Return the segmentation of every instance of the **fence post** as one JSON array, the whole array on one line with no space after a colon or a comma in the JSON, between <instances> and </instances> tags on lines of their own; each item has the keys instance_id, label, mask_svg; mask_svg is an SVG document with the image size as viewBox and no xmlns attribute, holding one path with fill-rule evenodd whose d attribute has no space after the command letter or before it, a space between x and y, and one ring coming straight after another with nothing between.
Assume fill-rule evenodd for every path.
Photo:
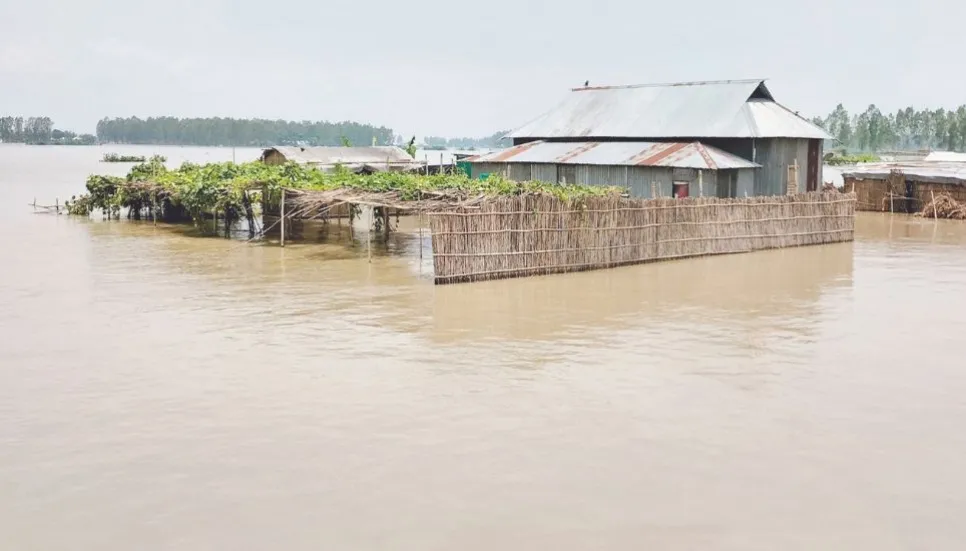
<instances>
[{"instance_id":1,"label":"fence post","mask_svg":"<svg viewBox=\"0 0 966 551\"><path fill-rule=\"evenodd\" d=\"M280 246L285 247L285 190L283 187L281 191L280 216L281 231Z\"/></svg>"},{"instance_id":2,"label":"fence post","mask_svg":"<svg viewBox=\"0 0 966 551\"><path fill-rule=\"evenodd\" d=\"M419 247L420 269L420 274L422 270L423 250L423 235L422 212L422 202L421 190L419 190L417 199L419 234Z\"/></svg>"}]
</instances>

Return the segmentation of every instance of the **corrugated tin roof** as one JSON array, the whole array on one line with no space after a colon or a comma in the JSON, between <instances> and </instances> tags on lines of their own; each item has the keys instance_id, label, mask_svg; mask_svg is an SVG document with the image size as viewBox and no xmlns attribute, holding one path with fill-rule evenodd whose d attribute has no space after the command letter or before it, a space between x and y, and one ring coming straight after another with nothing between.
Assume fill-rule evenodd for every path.
<instances>
[{"instance_id":1,"label":"corrugated tin roof","mask_svg":"<svg viewBox=\"0 0 966 551\"><path fill-rule=\"evenodd\" d=\"M319 165L334 165L339 164L349 166L356 165L401 164L415 164L414 159L404 150L395 146L349 147L339 147L319 146L311 147L281 146L263 150L263 158L272 150L279 152L289 161L302 164Z\"/></svg>"},{"instance_id":2,"label":"corrugated tin roof","mask_svg":"<svg viewBox=\"0 0 966 551\"><path fill-rule=\"evenodd\" d=\"M602 138L606 137L651 138L697 137L704 138L757 138L774 137L831 139L825 131L774 101L763 80L727 81L609 87L590 87L574 89L556 108L509 134L510 138Z\"/></svg>"},{"instance_id":3,"label":"corrugated tin roof","mask_svg":"<svg viewBox=\"0 0 966 551\"><path fill-rule=\"evenodd\" d=\"M866 163L842 169L843 178L883 180L888 178L892 170L901 170L908 179L924 182L966 184L966 163L952 162L935 162L920 161L916 162L882 163Z\"/></svg>"},{"instance_id":4,"label":"corrugated tin roof","mask_svg":"<svg viewBox=\"0 0 966 551\"><path fill-rule=\"evenodd\" d=\"M474 163L540 163L586 165L648 166L705 169L706 170L748 168L756 168L760 165L713 147L696 142L687 143L621 142L555 142L535 141L467 160Z\"/></svg>"}]
</instances>

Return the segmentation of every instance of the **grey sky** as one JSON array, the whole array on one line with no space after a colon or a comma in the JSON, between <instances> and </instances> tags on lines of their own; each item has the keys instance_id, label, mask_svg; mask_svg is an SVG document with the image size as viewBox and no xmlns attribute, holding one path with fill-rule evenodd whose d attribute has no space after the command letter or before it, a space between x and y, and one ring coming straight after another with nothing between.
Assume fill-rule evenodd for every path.
<instances>
[{"instance_id":1,"label":"grey sky","mask_svg":"<svg viewBox=\"0 0 966 551\"><path fill-rule=\"evenodd\" d=\"M450 0L286 1L277 3L217 0L173 0L139 3L128 0L0 1L0 114L50 115L59 127L91 132L100 116L218 116L350 120L386 125L403 134L482 135L523 124L558 102L569 88L589 78L593 84L610 84L764 77L779 101L807 115L828 113L840 100L853 112L875 102L883 111L907 106L952 107L966 102L966 79L959 70L966 39L961 27L966 8L961 2L829 1L790 2L693 0L686 2L493 0L469 3Z\"/></svg>"}]
</instances>

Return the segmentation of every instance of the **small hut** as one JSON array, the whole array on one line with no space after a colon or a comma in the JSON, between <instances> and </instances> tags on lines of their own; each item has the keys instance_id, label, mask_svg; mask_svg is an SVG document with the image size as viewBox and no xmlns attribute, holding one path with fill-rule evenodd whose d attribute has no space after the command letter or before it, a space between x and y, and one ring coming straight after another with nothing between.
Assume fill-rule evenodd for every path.
<instances>
[{"instance_id":1,"label":"small hut","mask_svg":"<svg viewBox=\"0 0 966 551\"><path fill-rule=\"evenodd\" d=\"M330 171L339 166L356 173L369 173L391 171L407 171L416 170L424 165L414 160L404 149L394 146L350 147L339 147L319 146L315 147L280 146L264 149L260 159L267 164L283 164L287 162L293 162L314 167L324 171Z\"/></svg>"},{"instance_id":2,"label":"small hut","mask_svg":"<svg viewBox=\"0 0 966 551\"><path fill-rule=\"evenodd\" d=\"M843 170L844 191L856 193L857 202L856 209L867 211L915 213L930 202L933 196L943 193L960 202L966 202L966 163L956 162L933 162L922 161L898 163L873 163L863 164Z\"/></svg>"},{"instance_id":3,"label":"small hut","mask_svg":"<svg viewBox=\"0 0 966 551\"><path fill-rule=\"evenodd\" d=\"M648 198L699 196L722 197L744 197L754 195L755 171L760 165L724 151L698 142L683 143L665 142L558 142L537 141L521 144L505 150L466 159L471 177L481 178L491 174L499 174L516 181L530 180L574 184L624 187L629 197Z\"/></svg>"}]
</instances>

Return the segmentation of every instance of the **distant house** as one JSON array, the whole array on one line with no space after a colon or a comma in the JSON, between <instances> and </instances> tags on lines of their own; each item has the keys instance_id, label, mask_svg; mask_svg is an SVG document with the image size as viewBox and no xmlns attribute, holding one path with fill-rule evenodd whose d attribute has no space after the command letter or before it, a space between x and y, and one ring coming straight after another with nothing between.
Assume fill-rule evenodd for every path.
<instances>
[{"instance_id":1,"label":"distant house","mask_svg":"<svg viewBox=\"0 0 966 551\"><path fill-rule=\"evenodd\" d=\"M843 169L845 191L857 193L856 210L914 213L918 212L938 194L947 194L957 201L966 202L966 163L958 162L926 161L910 161L894 163L867 163Z\"/></svg>"},{"instance_id":2,"label":"distant house","mask_svg":"<svg viewBox=\"0 0 966 551\"><path fill-rule=\"evenodd\" d=\"M559 105L540 117L509 133L515 146L539 141L579 143L634 142L646 143L667 142L690 144L698 141L707 149L729 153L755 165L751 195L785 194L790 190L819 190L822 171L823 141L832 138L825 131L775 101L762 79L744 80L648 85L585 87L575 88ZM789 174L797 178L792 188L788 184ZM578 176L575 183L586 183Z\"/></svg>"},{"instance_id":3,"label":"distant house","mask_svg":"<svg viewBox=\"0 0 966 551\"><path fill-rule=\"evenodd\" d=\"M541 140L522 144L508 149L467 159L471 177L480 178L496 173L517 181L538 181L624 187L630 196L647 198L697 196L742 197L754 194L755 171L760 165L713 147L699 143L657 142L550 142Z\"/></svg>"},{"instance_id":4,"label":"distant house","mask_svg":"<svg viewBox=\"0 0 966 551\"><path fill-rule=\"evenodd\" d=\"M422 164L417 162L403 149L393 146L351 147L335 147L321 146L313 147L282 146L265 149L260 157L263 163L276 165L291 162L312 166L324 171L334 170L338 165L353 172L368 173L388 171L408 171L420 168Z\"/></svg>"}]
</instances>

